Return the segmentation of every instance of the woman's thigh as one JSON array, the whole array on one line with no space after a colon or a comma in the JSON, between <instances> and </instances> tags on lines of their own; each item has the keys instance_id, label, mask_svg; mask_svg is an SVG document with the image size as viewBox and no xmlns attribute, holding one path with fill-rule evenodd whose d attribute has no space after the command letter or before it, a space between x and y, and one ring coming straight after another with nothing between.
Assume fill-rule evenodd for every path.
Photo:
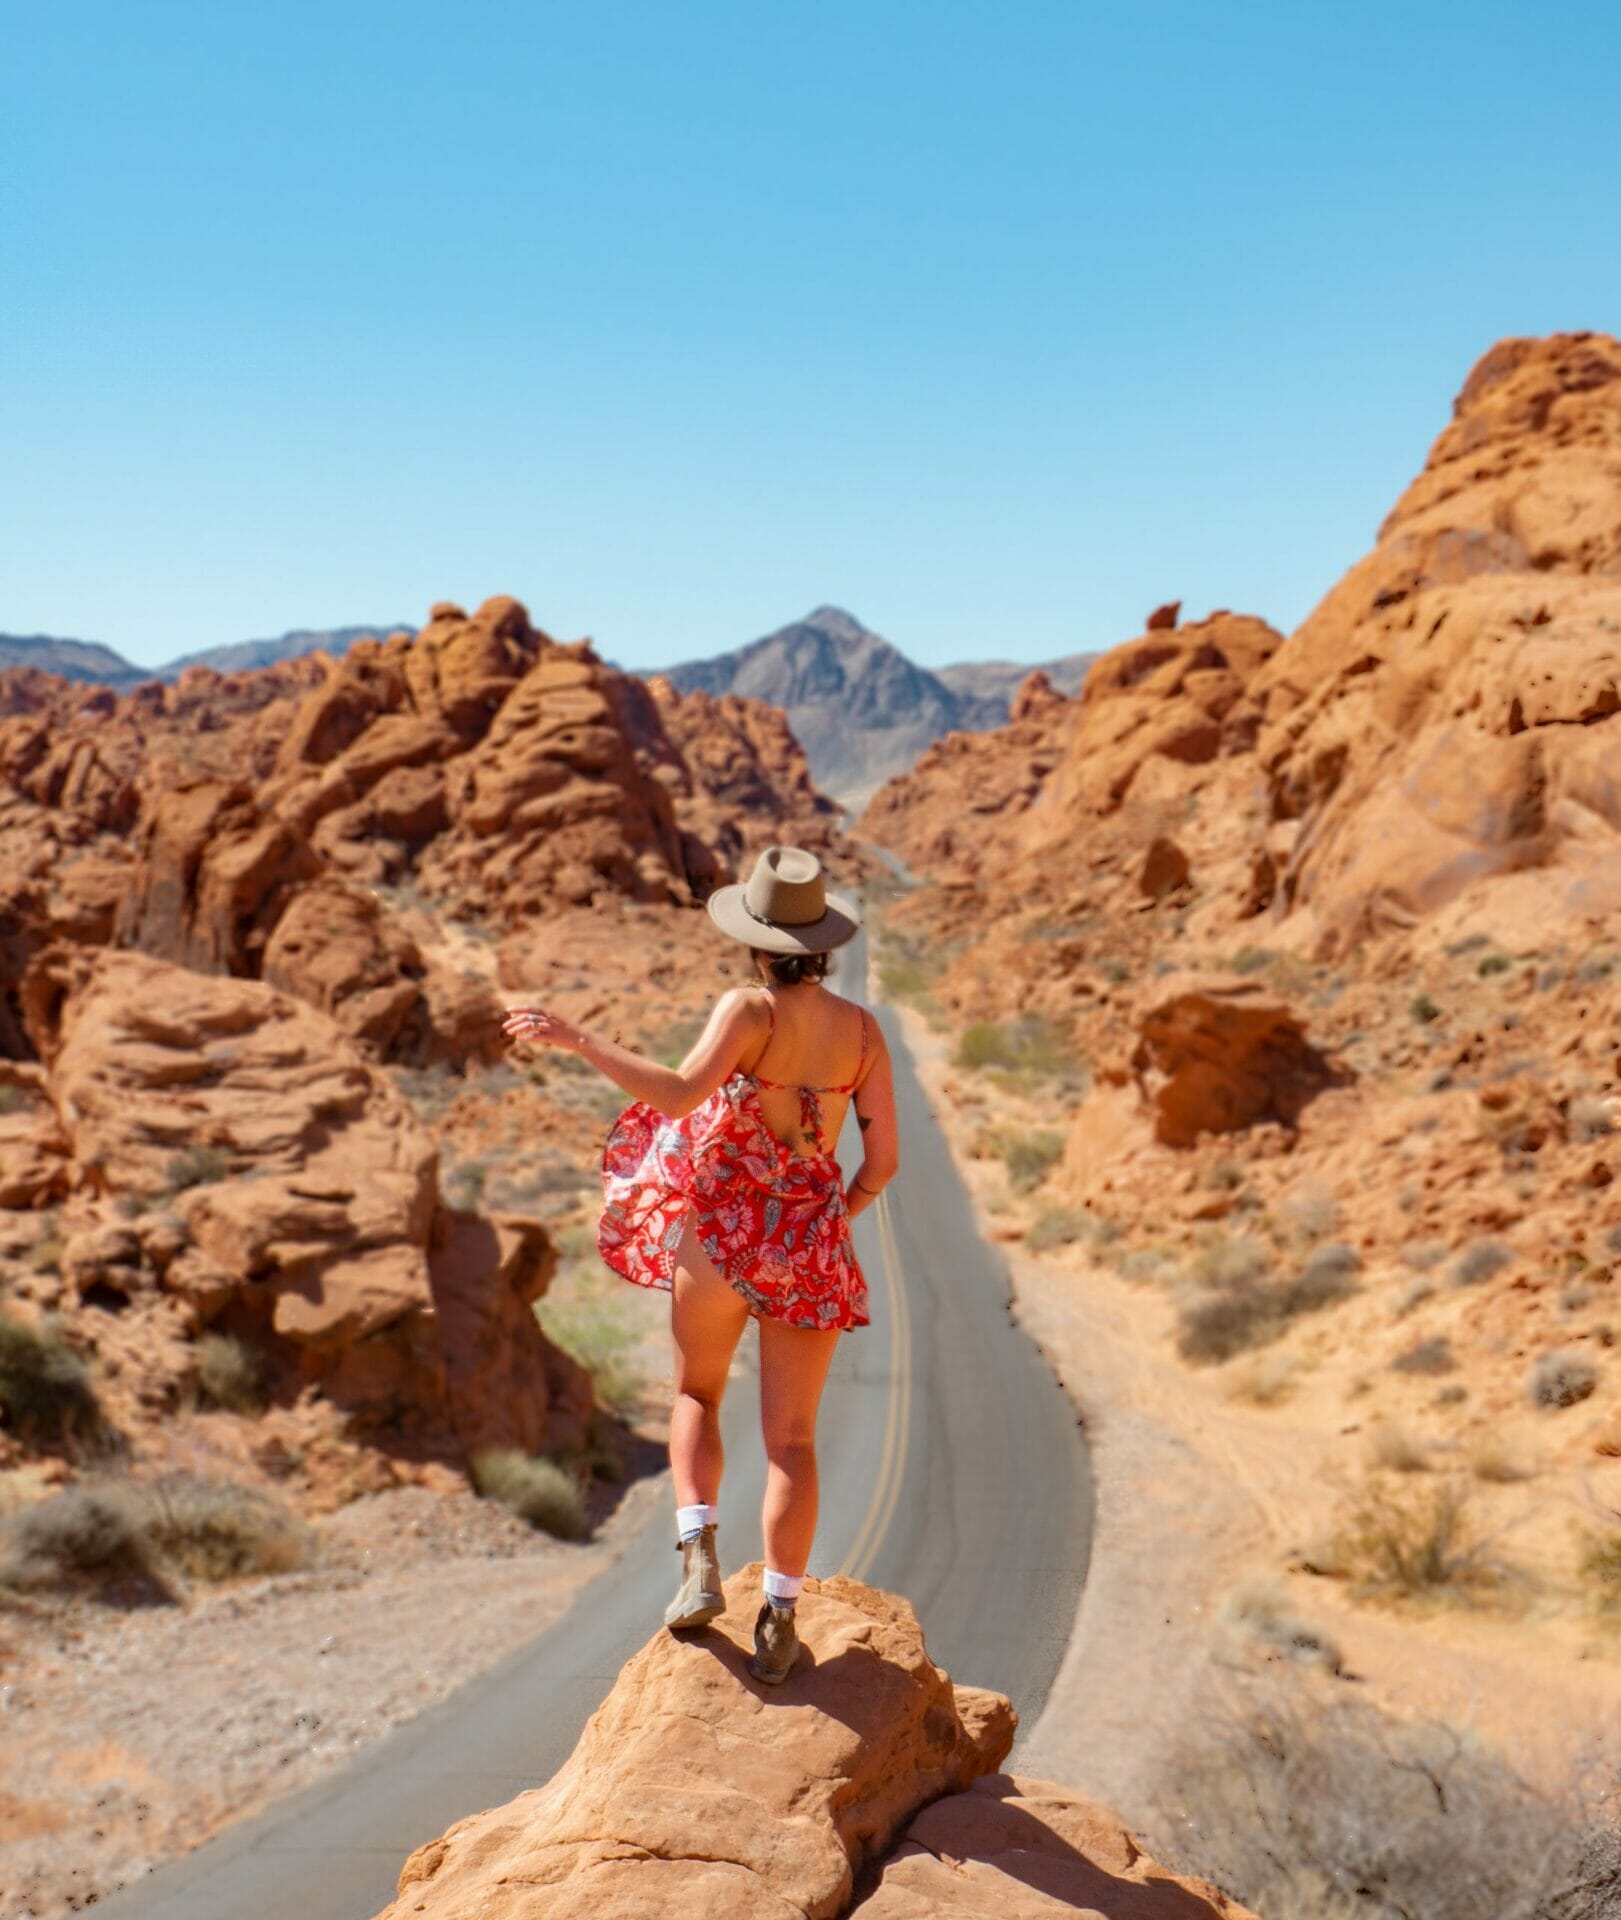
<instances>
[{"instance_id":1,"label":"woman's thigh","mask_svg":"<svg viewBox=\"0 0 1621 1920\"><path fill-rule=\"evenodd\" d=\"M689 1217L677 1255L673 1281L671 1323L675 1354L677 1390L717 1405L723 1393L735 1348L747 1322L749 1310L743 1300L718 1272L704 1251Z\"/></svg>"},{"instance_id":2,"label":"woman's thigh","mask_svg":"<svg viewBox=\"0 0 1621 1920\"><path fill-rule=\"evenodd\" d=\"M777 1447L809 1444L814 1440L819 1404L839 1334L838 1330L821 1330L794 1326L762 1316L761 1323L761 1402L762 1428L768 1452Z\"/></svg>"}]
</instances>

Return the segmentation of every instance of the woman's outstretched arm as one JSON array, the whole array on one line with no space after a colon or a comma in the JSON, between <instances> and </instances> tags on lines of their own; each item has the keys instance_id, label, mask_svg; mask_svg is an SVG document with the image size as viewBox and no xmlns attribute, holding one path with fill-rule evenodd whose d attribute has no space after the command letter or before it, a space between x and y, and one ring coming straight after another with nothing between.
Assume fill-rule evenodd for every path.
<instances>
[{"instance_id":1,"label":"woman's outstretched arm","mask_svg":"<svg viewBox=\"0 0 1621 1920\"><path fill-rule=\"evenodd\" d=\"M703 1034L677 1069L652 1062L615 1042L581 1030L537 1005L525 1004L509 1008L503 1025L513 1043L556 1047L576 1053L634 1098L675 1119L689 1114L725 1082L756 1035L762 1033L767 1017L761 998L736 987L724 994L713 1010Z\"/></svg>"}]
</instances>

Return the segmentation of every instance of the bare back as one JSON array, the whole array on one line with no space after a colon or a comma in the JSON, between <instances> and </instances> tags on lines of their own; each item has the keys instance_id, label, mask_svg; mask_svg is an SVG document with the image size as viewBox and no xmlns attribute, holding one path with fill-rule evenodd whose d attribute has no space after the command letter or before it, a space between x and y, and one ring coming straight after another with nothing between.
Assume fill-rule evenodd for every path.
<instances>
[{"instance_id":1,"label":"bare back","mask_svg":"<svg viewBox=\"0 0 1621 1920\"><path fill-rule=\"evenodd\" d=\"M786 990L759 990L771 1019L755 1056L739 1060L738 1069L756 1080L761 1111L775 1135L799 1157L810 1158L837 1145L848 1107L875 1056L866 1012L823 986L804 986ZM802 1090L813 1090L820 1113L822 1141L808 1123Z\"/></svg>"}]
</instances>

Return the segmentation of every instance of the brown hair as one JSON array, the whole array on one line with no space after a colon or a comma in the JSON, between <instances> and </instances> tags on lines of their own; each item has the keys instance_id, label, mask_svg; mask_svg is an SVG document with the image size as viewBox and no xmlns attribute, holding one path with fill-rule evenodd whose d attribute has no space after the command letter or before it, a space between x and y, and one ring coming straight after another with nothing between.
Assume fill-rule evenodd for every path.
<instances>
[{"instance_id":1,"label":"brown hair","mask_svg":"<svg viewBox=\"0 0 1621 1920\"><path fill-rule=\"evenodd\" d=\"M810 981L822 981L826 976L833 956L828 952L798 953L772 953L765 950L750 948L751 955L757 962L762 959L768 962L768 969L773 982L780 986L791 986Z\"/></svg>"}]
</instances>

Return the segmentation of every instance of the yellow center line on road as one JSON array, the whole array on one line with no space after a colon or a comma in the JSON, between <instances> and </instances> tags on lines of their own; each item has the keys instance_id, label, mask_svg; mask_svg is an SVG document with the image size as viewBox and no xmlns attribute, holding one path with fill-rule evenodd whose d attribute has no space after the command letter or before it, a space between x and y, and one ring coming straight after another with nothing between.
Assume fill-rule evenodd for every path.
<instances>
[{"instance_id":1,"label":"yellow center line on road","mask_svg":"<svg viewBox=\"0 0 1621 1920\"><path fill-rule=\"evenodd\" d=\"M883 1543L897 1508L904 1479L909 1434L912 1387L912 1353L909 1306L886 1195L876 1201L879 1242L892 1327L891 1342L894 1370L881 1453L871 1499L861 1527L839 1571L855 1579L865 1579Z\"/></svg>"}]
</instances>

